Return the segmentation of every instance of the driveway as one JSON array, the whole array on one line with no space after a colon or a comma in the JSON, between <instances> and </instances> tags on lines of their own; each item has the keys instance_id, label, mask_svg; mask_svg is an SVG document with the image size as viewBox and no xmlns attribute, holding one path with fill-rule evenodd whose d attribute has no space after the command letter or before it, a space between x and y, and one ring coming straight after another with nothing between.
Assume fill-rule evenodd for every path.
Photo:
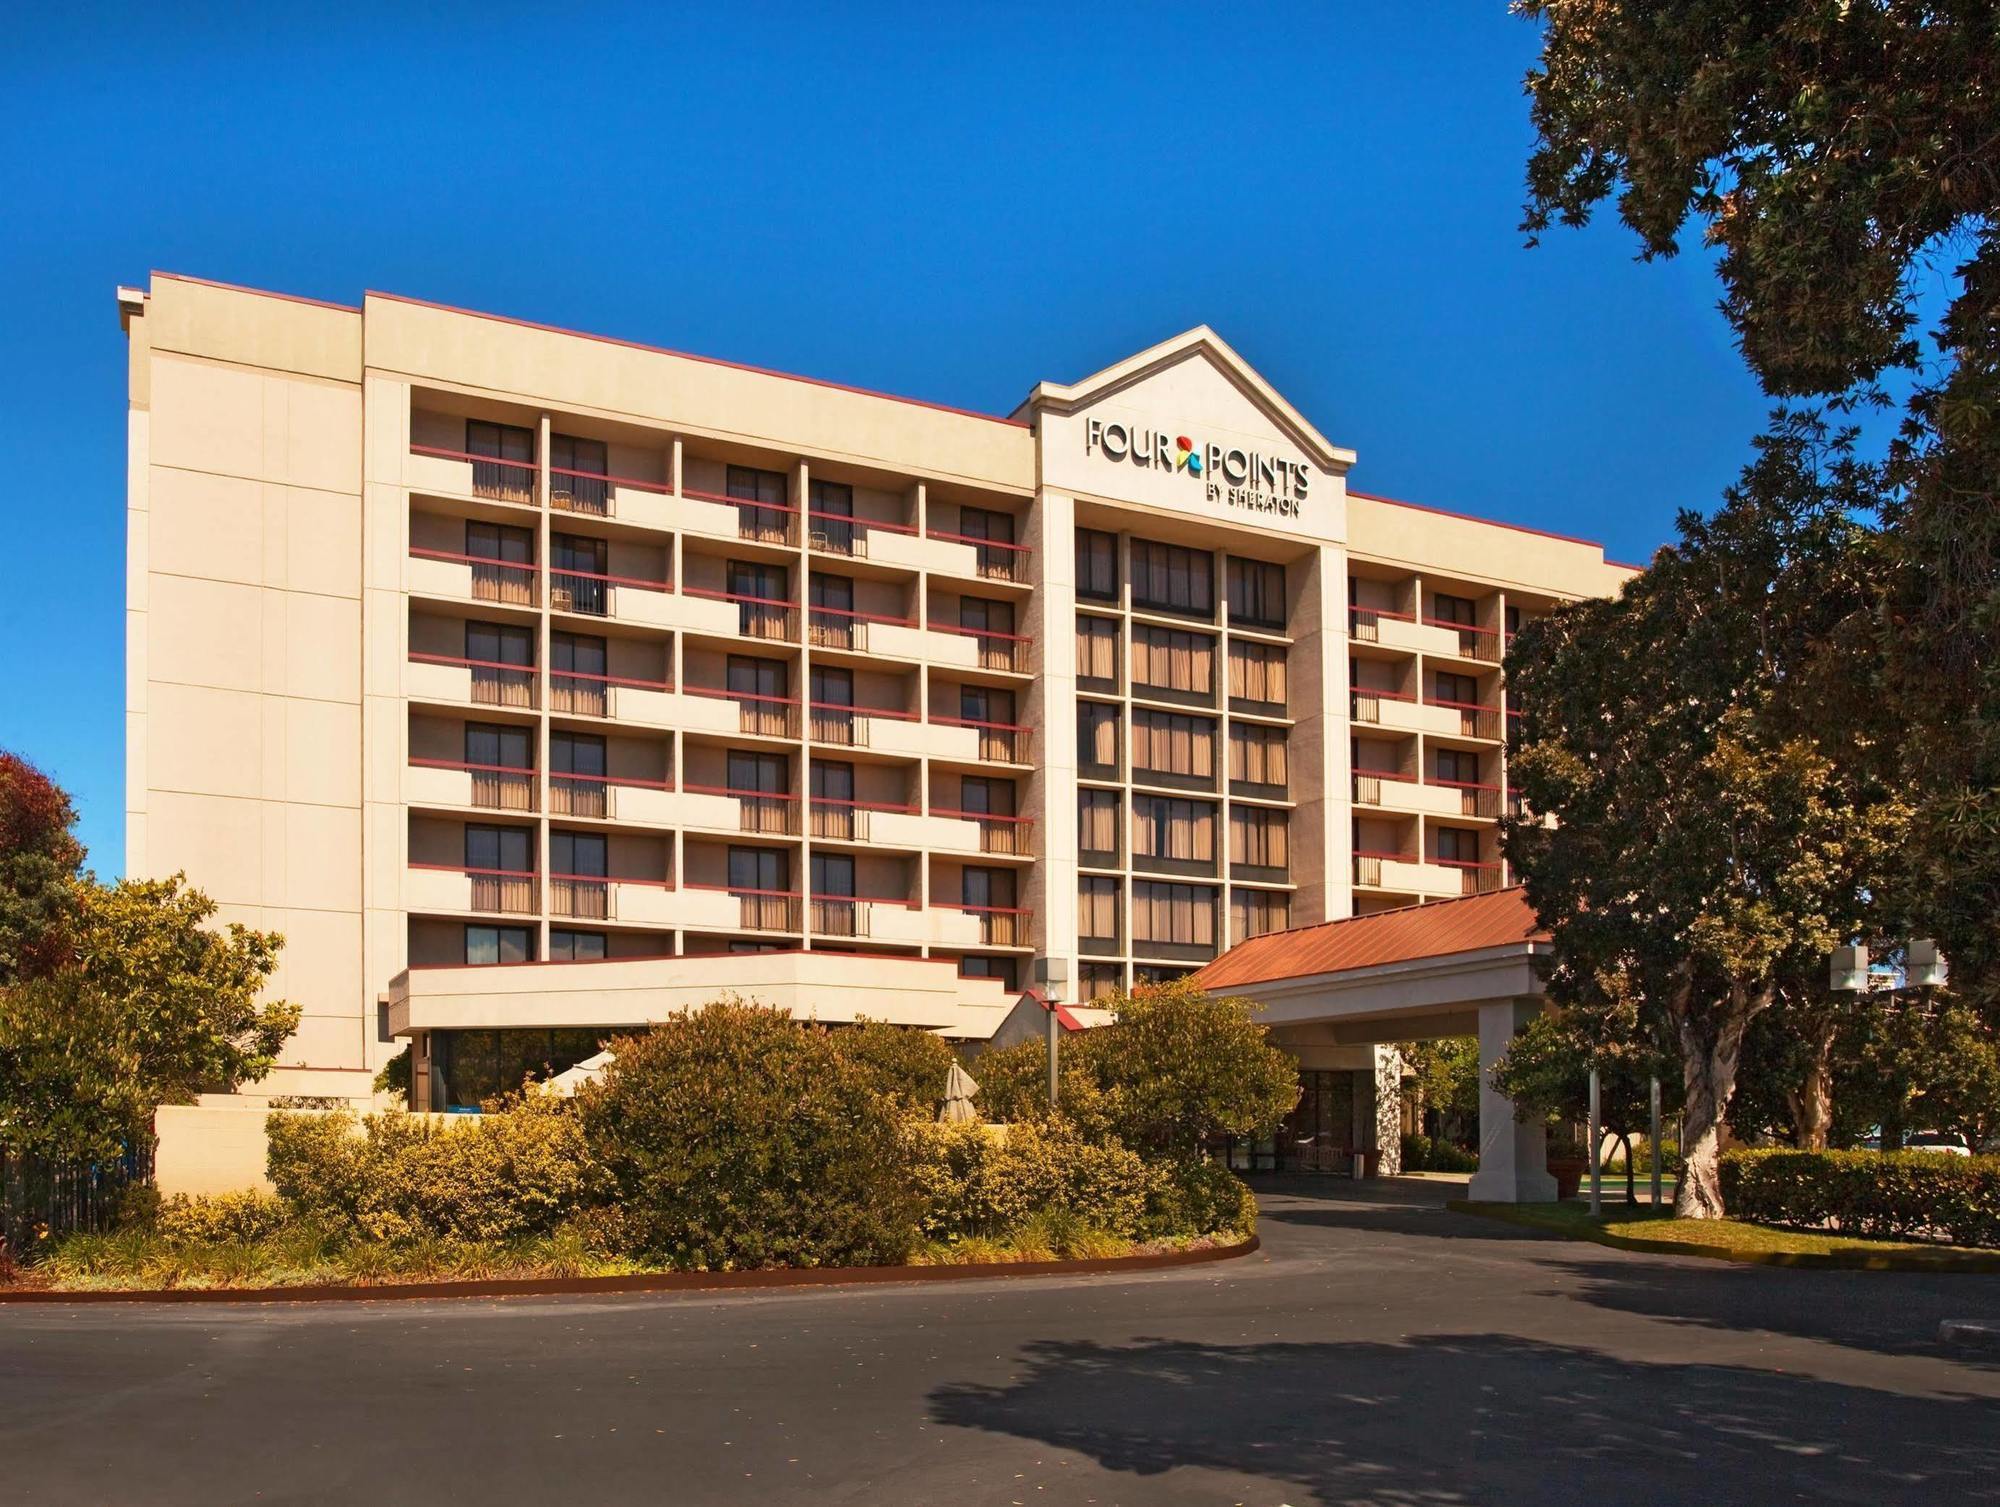
<instances>
[{"instance_id":1,"label":"driveway","mask_svg":"<svg viewBox=\"0 0 2000 1507\"><path fill-rule=\"evenodd\" d=\"M1770 1271L1561 1243L1443 1210L1454 1184L1409 1180L1265 1184L1264 1253L1222 1265L1131 1276L711 1296L225 1307L0 1307L0 1498L9 1503L624 1503L701 1504L1318 1503L2000 1503L2000 1365L1936 1345L1940 1318L2000 1314L2000 1277Z\"/></svg>"}]
</instances>

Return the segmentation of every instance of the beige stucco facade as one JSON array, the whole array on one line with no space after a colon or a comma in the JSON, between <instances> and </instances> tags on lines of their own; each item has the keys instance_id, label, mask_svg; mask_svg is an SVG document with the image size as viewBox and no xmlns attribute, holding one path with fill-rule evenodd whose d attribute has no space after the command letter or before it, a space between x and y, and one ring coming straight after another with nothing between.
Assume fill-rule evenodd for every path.
<instances>
[{"instance_id":1,"label":"beige stucco facade","mask_svg":"<svg viewBox=\"0 0 2000 1507\"><path fill-rule=\"evenodd\" d=\"M380 294L343 308L164 275L119 295L130 347L127 868L137 875L183 870L236 918L286 935L279 988L306 1016L267 1092L363 1096L382 1061L415 1038L420 1085L431 1048L490 1031L604 1032L728 990L831 1020L870 1016L982 1039L1032 982L1067 1000L1197 965L1248 933L1497 884L1507 710L1497 662L1511 624L1622 579L1597 546L1386 501L1348 489L1353 464L1210 330L1194 329L1074 385L1041 384L1012 416L981 415Z\"/></svg>"}]
</instances>

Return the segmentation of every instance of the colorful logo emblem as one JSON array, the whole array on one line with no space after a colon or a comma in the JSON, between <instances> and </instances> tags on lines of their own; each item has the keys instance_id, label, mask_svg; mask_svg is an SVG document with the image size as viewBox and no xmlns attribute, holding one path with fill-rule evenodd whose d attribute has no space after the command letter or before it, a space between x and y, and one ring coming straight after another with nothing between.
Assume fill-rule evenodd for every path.
<instances>
[{"instance_id":1,"label":"colorful logo emblem","mask_svg":"<svg viewBox=\"0 0 2000 1507\"><path fill-rule=\"evenodd\" d=\"M1189 438L1185 436L1177 436L1174 442L1176 447L1174 462L1176 470L1185 470L1198 477L1202 471L1202 463L1200 455Z\"/></svg>"}]
</instances>

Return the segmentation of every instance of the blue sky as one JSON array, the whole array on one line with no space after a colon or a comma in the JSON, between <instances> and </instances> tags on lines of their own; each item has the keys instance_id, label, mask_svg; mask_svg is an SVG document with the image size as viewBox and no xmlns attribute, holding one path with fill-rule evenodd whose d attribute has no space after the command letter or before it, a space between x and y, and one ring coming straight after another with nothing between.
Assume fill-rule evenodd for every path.
<instances>
[{"instance_id":1,"label":"blue sky","mask_svg":"<svg viewBox=\"0 0 2000 1507\"><path fill-rule=\"evenodd\" d=\"M17 460L0 571L0 632L16 667L0 706L0 743L41 762L77 796L95 866L121 868L124 358L112 290L157 268L349 302L372 287L1004 413L1039 379L1071 380L1197 322L1212 324L1336 442L1358 450L1355 487L1605 541L1613 557L1643 561L1684 505L1710 506L1741 465L1765 407L1734 351L1705 256L1645 266L1614 222L1525 249L1517 227L1529 132L1520 87L1537 39L1500 4L1073 7L736 4L685 8L382 7L358 2L332 8L30 7L12 19L0 67L1 437Z\"/></svg>"}]
</instances>

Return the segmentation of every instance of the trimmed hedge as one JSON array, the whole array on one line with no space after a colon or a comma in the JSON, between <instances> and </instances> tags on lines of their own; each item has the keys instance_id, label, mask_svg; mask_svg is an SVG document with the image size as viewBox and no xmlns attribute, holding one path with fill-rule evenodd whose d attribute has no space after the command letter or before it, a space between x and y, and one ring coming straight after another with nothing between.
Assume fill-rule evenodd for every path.
<instances>
[{"instance_id":1,"label":"trimmed hedge","mask_svg":"<svg viewBox=\"0 0 2000 1507\"><path fill-rule=\"evenodd\" d=\"M1736 1149L1721 1157L1721 1177L1725 1204L1731 1216L1755 1222L1882 1238L1942 1239L1961 1246L2000 1247L2000 1156L1963 1157L1940 1152L1804 1151L1781 1149Z\"/></svg>"},{"instance_id":2,"label":"trimmed hedge","mask_svg":"<svg viewBox=\"0 0 2000 1507\"><path fill-rule=\"evenodd\" d=\"M1478 1159L1475 1153L1466 1151L1449 1141L1441 1138L1435 1139L1421 1134L1407 1133L1400 1138L1401 1169L1406 1172L1430 1171L1453 1173L1478 1171Z\"/></svg>"}]
</instances>

